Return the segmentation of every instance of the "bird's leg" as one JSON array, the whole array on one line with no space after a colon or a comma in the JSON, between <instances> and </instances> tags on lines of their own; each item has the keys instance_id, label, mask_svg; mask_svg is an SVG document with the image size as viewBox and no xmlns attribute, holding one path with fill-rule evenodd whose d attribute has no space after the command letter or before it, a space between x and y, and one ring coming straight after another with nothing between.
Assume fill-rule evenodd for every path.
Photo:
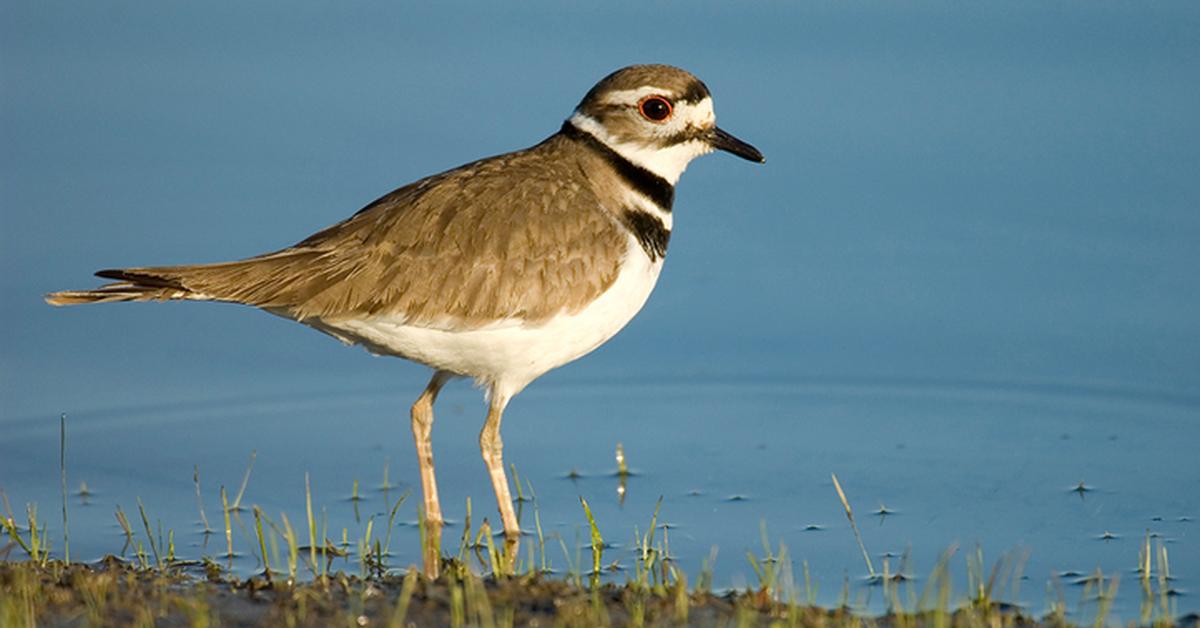
<instances>
[{"instance_id":1,"label":"bird's leg","mask_svg":"<svg viewBox=\"0 0 1200 628\"><path fill-rule=\"evenodd\" d=\"M433 405L441 388L450 378L452 374L442 371L436 371L425 390L413 405L411 410L412 428L418 459L424 499L424 524L425 536L422 549L425 576L437 579L440 567L440 542L443 519L440 508L435 476L431 438L433 419Z\"/></svg>"},{"instance_id":2,"label":"bird's leg","mask_svg":"<svg viewBox=\"0 0 1200 628\"><path fill-rule=\"evenodd\" d=\"M515 564L519 547L520 529L514 510L508 482L503 463L502 454L503 445L500 434L500 430L503 411L508 401L507 396L499 394L493 389L487 418L480 436L480 445L483 458L487 466L496 496L505 534L505 561L504 569L509 572Z\"/></svg>"}]
</instances>

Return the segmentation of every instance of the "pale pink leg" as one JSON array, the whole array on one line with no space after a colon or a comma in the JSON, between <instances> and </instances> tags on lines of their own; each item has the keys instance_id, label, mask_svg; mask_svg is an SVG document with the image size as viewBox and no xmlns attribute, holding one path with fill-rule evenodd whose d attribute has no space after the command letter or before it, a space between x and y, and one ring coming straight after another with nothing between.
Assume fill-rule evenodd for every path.
<instances>
[{"instance_id":1,"label":"pale pink leg","mask_svg":"<svg viewBox=\"0 0 1200 628\"><path fill-rule=\"evenodd\" d=\"M502 456L503 445L500 432L503 411L508 401L507 397L499 395L494 388L486 421L480 436L481 451L493 485L505 533L505 568L510 571L515 564L519 547L520 529L514 510Z\"/></svg>"},{"instance_id":2,"label":"pale pink leg","mask_svg":"<svg viewBox=\"0 0 1200 628\"><path fill-rule=\"evenodd\" d=\"M424 499L424 525L426 534L423 550L424 574L430 578L438 577L440 566L440 539L444 520L441 512L435 476L431 437L433 421L433 405L442 386L451 378L452 374L442 371L437 371L422 394L413 405L411 410L412 428L418 459Z\"/></svg>"}]
</instances>

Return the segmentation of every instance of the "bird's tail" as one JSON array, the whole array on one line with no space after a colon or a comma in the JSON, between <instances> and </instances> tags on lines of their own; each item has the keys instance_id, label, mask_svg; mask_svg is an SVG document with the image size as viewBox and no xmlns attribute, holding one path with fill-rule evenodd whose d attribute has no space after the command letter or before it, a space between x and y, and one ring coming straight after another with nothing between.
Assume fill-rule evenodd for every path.
<instances>
[{"instance_id":1,"label":"bird's tail","mask_svg":"<svg viewBox=\"0 0 1200 628\"><path fill-rule=\"evenodd\" d=\"M213 297L191 290L183 285L183 276L196 267L169 267L101 270L94 274L98 277L117 280L117 281L92 290L72 290L55 292L45 295L46 303L58 306L79 304L130 301L201 300L211 300Z\"/></svg>"},{"instance_id":2,"label":"bird's tail","mask_svg":"<svg viewBox=\"0 0 1200 628\"><path fill-rule=\"evenodd\" d=\"M266 308L289 308L310 298L351 270L336 268L326 273L318 263L325 258L321 250L292 248L238 261L204 264L100 270L95 276L116 281L92 290L64 291L47 294L44 300L53 305L131 301L199 300L240 303Z\"/></svg>"}]
</instances>

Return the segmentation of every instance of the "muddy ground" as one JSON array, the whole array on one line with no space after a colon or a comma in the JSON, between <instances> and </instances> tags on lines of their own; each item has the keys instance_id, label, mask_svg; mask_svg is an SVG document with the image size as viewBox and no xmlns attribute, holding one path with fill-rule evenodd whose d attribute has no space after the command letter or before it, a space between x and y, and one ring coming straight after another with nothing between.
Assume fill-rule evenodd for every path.
<instances>
[{"instance_id":1,"label":"muddy ground","mask_svg":"<svg viewBox=\"0 0 1200 628\"><path fill-rule=\"evenodd\" d=\"M213 568L204 576L202 568L139 569L112 557L93 565L0 561L0 625L6 626L358 626L662 626L859 625L1025 626L1057 624L1053 618L1037 621L1001 605L867 618L842 610L831 610L782 602L759 590L721 595L688 590L682 582L669 587L643 587L633 584L584 587L559 579L536 576L497 579L451 573L433 583L416 575L361 578L340 573L313 582L293 583L275 578L234 579ZM1182 619L1181 625L1196 626L1196 617Z\"/></svg>"}]
</instances>

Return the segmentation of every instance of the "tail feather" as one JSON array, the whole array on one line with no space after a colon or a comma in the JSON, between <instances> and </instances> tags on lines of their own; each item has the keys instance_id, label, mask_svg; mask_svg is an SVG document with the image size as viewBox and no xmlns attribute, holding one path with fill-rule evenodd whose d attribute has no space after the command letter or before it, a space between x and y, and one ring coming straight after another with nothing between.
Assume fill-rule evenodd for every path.
<instances>
[{"instance_id":1,"label":"tail feather","mask_svg":"<svg viewBox=\"0 0 1200 628\"><path fill-rule=\"evenodd\" d=\"M147 288L172 288L178 290L187 290L183 285L178 277L172 275L177 270L170 267L154 269L108 269L97 271L94 276L116 280L120 282L133 284Z\"/></svg>"},{"instance_id":2,"label":"tail feather","mask_svg":"<svg viewBox=\"0 0 1200 628\"><path fill-rule=\"evenodd\" d=\"M181 291L140 287L133 284L123 283L113 283L94 290L72 291L61 291L47 294L44 298L47 303L58 306L93 303L132 301L158 301L195 298L188 293Z\"/></svg>"},{"instance_id":3,"label":"tail feather","mask_svg":"<svg viewBox=\"0 0 1200 628\"><path fill-rule=\"evenodd\" d=\"M52 305L66 305L128 301L201 300L227 301L265 307L288 307L320 291L322 274L299 262L311 261L320 256L320 252L311 250L287 249L275 253L239 261L209 264L100 270L94 274L99 277L116 281L91 290L74 290L55 292L45 295L45 300Z\"/></svg>"},{"instance_id":4,"label":"tail feather","mask_svg":"<svg viewBox=\"0 0 1200 628\"><path fill-rule=\"evenodd\" d=\"M106 271L97 272L97 276L124 280L104 285L94 290L72 290L49 293L44 298L47 303L58 306L93 303L132 301L159 301L185 299L206 300L205 296L195 293L166 278L146 276L136 277L132 275L118 277L123 271Z\"/></svg>"}]
</instances>

